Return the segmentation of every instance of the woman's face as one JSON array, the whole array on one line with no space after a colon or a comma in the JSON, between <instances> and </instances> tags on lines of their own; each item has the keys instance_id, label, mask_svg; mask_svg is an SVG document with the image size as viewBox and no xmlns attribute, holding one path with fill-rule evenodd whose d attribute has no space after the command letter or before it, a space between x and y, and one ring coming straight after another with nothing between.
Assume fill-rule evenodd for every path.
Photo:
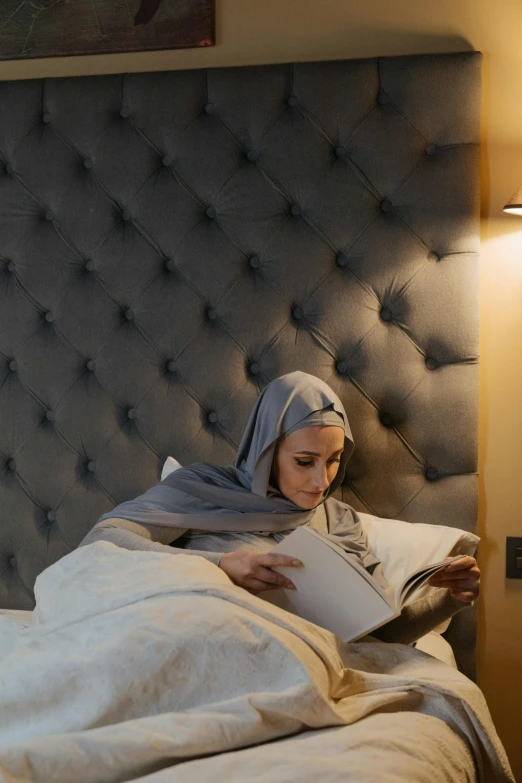
<instances>
[{"instance_id":1,"label":"woman's face","mask_svg":"<svg viewBox=\"0 0 522 783\"><path fill-rule=\"evenodd\" d=\"M308 510L317 506L337 474L341 454L344 448L344 428L332 425L315 425L296 430L279 442L275 452L271 483L279 488L280 493L300 507Z\"/></svg>"}]
</instances>

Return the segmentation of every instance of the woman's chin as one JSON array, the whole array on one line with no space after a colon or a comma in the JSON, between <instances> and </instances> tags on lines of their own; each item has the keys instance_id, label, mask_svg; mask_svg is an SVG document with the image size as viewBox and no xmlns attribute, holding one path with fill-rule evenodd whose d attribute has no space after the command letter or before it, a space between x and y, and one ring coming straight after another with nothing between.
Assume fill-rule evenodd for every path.
<instances>
[{"instance_id":1,"label":"woman's chin","mask_svg":"<svg viewBox=\"0 0 522 783\"><path fill-rule=\"evenodd\" d=\"M320 495L316 497L308 496L300 492L300 495L292 500L294 503L304 509L309 509L317 506L320 502L322 496Z\"/></svg>"}]
</instances>

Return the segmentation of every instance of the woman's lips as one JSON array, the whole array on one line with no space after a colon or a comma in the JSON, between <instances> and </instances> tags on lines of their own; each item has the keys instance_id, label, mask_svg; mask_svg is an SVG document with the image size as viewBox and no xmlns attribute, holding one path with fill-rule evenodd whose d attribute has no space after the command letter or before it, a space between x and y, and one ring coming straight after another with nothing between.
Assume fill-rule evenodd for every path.
<instances>
[{"instance_id":1,"label":"woman's lips","mask_svg":"<svg viewBox=\"0 0 522 783\"><path fill-rule=\"evenodd\" d=\"M315 492L315 493L303 491L304 493L305 494L306 494L313 497L317 497L323 494L322 492Z\"/></svg>"}]
</instances>

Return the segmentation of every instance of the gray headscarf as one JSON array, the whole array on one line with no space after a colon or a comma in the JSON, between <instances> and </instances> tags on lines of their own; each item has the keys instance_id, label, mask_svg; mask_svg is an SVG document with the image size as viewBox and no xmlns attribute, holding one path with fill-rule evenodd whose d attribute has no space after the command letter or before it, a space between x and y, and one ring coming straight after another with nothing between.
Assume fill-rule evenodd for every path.
<instances>
[{"instance_id":1,"label":"gray headscarf","mask_svg":"<svg viewBox=\"0 0 522 783\"><path fill-rule=\"evenodd\" d=\"M269 485L276 442L301 427L325 424L344 427L344 448L337 473L320 502L325 504L330 538L347 550L358 554L366 567L380 562L367 550L365 537L356 510L330 496L344 479L345 467L354 447L353 440L346 413L339 398L326 383L314 376L297 370L273 380L263 389L252 410L232 465L223 467L207 462L195 463L172 472L164 480L133 500L126 501L101 517L99 521L118 517L144 524L178 527L180 536L189 529L228 532L279 532L292 530L311 521L316 509L302 509Z\"/></svg>"}]
</instances>

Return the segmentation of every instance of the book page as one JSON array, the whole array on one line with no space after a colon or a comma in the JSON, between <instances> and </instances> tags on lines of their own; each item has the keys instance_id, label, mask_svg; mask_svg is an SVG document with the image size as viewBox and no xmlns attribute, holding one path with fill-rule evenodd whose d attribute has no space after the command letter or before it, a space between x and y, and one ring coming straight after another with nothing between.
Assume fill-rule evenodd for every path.
<instances>
[{"instance_id":1,"label":"book page","mask_svg":"<svg viewBox=\"0 0 522 783\"><path fill-rule=\"evenodd\" d=\"M384 597L352 566L350 561L343 558L323 538L304 527L295 530L273 549L272 553L288 554L302 561L303 567L276 567L272 569L286 575L296 586L296 590L279 589L261 592L258 596L333 632L344 642L353 641L396 616Z\"/></svg>"},{"instance_id":2,"label":"book page","mask_svg":"<svg viewBox=\"0 0 522 783\"><path fill-rule=\"evenodd\" d=\"M401 585L396 588L395 595L395 605L398 609L402 609L403 605L411 596L414 592L422 586L436 573L443 569L453 561L461 558L463 556L459 555L429 565L415 571L406 578Z\"/></svg>"},{"instance_id":3,"label":"book page","mask_svg":"<svg viewBox=\"0 0 522 783\"><path fill-rule=\"evenodd\" d=\"M383 589L373 577L370 572L366 569L357 556L347 552L339 545L330 540L325 538L312 528L306 527L305 529L312 535L317 537L322 544L327 546L337 553L339 557L349 564L353 569L357 570L359 574L372 588L378 592L381 596L390 606L394 606L394 588Z\"/></svg>"}]
</instances>

